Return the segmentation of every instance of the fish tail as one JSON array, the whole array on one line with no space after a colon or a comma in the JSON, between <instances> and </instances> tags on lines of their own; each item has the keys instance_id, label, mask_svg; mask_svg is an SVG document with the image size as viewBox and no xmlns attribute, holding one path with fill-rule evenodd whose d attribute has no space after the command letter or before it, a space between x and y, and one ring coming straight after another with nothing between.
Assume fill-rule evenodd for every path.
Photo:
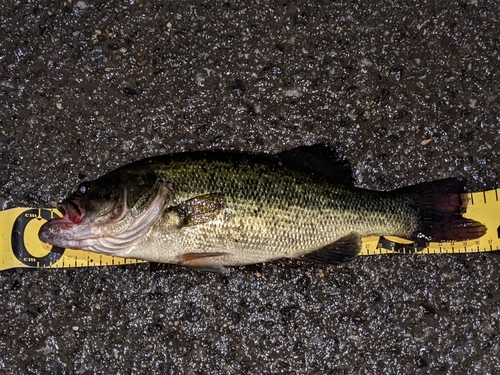
<instances>
[{"instance_id":1,"label":"fish tail","mask_svg":"<svg viewBox=\"0 0 500 375\"><path fill-rule=\"evenodd\" d=\"M444 241L460 241L476 239L484 235L487 228L481 223L477 221L463 217L468 205L468 195L466 192L466 181L452 178L435 181L396 190L406 194L416 195L417 199L418 211L420 215L418 229L412 234L410 239L418 243Z\"/></svg>"}]
</instances>

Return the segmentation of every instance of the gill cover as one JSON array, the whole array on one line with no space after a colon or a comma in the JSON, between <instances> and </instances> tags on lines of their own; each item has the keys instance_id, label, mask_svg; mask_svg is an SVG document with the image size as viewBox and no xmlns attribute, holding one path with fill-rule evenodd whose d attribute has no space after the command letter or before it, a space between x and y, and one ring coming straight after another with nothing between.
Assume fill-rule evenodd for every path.
<instances>
[{"instance_id":1,"label":"gill cover","mask_svg":"<svg viewBox=\"0 0 500 375\"><path fill-rule=\"evenodd\" d=\"M54 219L44 224L40 229L39 236L42 241L61 247L95 251L100 253L111 254L123 253L141 241L151 228L161 217L164 210L173 199L173 192L170 184L158 180L149 191L135 201L133 207L129 207L129 191L125 186L118 198L98 201L93 201L89 199L77 199L85 194L90 187L82 184L77 192L59 205L59 209L63 214L62 218Z\"/></svg>"}]
</instances>

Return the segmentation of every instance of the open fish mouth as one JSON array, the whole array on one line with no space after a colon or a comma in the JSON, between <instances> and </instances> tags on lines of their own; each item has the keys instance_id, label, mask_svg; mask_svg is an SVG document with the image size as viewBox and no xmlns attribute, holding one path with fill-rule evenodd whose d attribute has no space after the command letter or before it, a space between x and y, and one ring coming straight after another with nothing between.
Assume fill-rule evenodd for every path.
<instances>
[{"instance_id":1,"label":"open fish mouth","mask_svg":"<svg viewBox=\"0 0 500 375\"><path fill-rule=\"evenodd\" d=\"M61 212L62 217L53 219L41 226L39 233L39 237L41 241L51 244L55 246L74 248L76 247L71 245L73 233L81 233L84 226L82 223L86 215L86 211L82 204L77 201L66 200L58 204L57 209Z\"/></svg>"},{"instance_id":2,"label":"open fish mouth","mask_svg":"<svg viewBox=\"0 0 500 375\"><path fill-rule=\"evenodd\" d=\"M150 229L162 216L167 198L171 196L171 187L167 184L161 184L157 193L145 209L140 213L133 215L127 204L127 192L124 192L122 202L119 202L119 209L104 222L95 222L79 202L67 200L62 202L58 207L64 217L50 220L42 226L39 232L40 240L60 247L93 251L108 254L116 254L125 251L140 242Z\"/></svg>"},{"instance_id":3,"label":"open fish mouth","mask_svg":"<svg viewBox=\"0 0 500 375\"><path fill-rule=\"evenodd\" d=\"M64 220L68 222L77 224L82 222L86 212L85 208L78 201L74 201L66 200L59 204L58 204L57 208L64 217L55 220Z\"/></svg>"}]
</instances>

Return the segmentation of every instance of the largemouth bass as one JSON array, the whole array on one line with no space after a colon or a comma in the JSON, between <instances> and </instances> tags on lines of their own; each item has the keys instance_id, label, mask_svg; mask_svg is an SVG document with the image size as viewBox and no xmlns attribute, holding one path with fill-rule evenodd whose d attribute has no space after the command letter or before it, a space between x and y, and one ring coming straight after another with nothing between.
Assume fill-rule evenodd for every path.
<instances>
[{"instance_id":1,"label":"largemouth bass","mask_svg":"<svg viewBox=\"0 0 500 375\"><path fill-rule=\"evenodd\" d=\"M276 155L259 155L211 151L158 156L131 163L92 181L83 182L73 194L58 205L63 217L44 223L39 234L40 239L53 245L157 262L172 263L212 270L224 270L224 266L243 265L270 261L282 258L293 258L335 264L350 260L360 253L362 236L390 235L408 239L421 244L432 241L458 241L479 238L487 231L481 223L462 216L467 206L465 182L454 179L442 180L385 192L365 190L353 186L350 168L327 145L300 148Z\"/></svg>"}]
</instances>

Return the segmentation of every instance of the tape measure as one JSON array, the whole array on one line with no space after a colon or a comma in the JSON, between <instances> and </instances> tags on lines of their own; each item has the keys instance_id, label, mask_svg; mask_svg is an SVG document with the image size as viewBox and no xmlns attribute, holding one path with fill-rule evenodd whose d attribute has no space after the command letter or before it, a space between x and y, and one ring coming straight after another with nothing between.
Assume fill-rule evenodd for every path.
<instances>
[{"instance_id":1,"label":"tape measure","mask_svg":"<svg viewBox=\"0 0 500 375\"><path fill-rule=\"evenodd\" d=\"M59 248L41 242L38 238L38 232L43 223L55 217L60 217L60 213L54 209L16 208L0 212L0 270L20 267L43 268L61 268L120 265L142 263L142 260L128 259L85 251ZM477 240L453 242L432 242L423 247L407 240L395 237L364 237L361 255L376 255L400 253L439 254L450 254L492 252L500 250L500 212L499 189L481 192L469 193L469 201L465 217L479 221L487 227L487 233Z\"/></svg>"}]
</instances>

